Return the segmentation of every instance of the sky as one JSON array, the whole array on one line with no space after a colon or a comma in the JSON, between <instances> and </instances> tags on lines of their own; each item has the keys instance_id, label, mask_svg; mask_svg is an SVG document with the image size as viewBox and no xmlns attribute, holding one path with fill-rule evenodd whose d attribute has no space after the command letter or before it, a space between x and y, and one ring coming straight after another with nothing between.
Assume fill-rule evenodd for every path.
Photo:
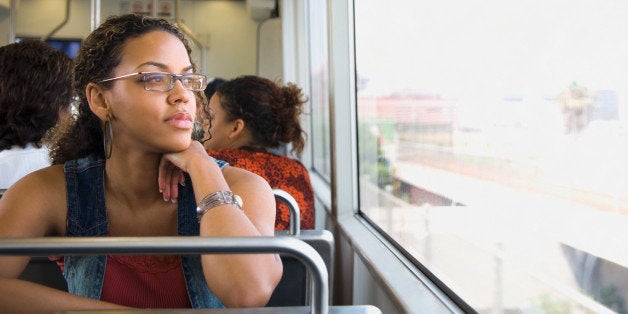
<instances>
[{"instance_id":1,"label":"sky","mask_svg":"<svg viewBox=\"0 0 628 314\"><path fill-rule=\"evenodd\" d=\"M428 1L402 0L393 1L361 0L356 2L356 32L357 70L359 77L368 79L365 92L377 94L406 89L440 94L448 98L485 99L518 96L536 99L556 95L574 81L592 90L611 89L628 96L628 78L626 69L628 53L628 41L624 38L628 27L628 1L568 0L523 1L501 0L450 0Z\"/></svg>"}]
</instances>

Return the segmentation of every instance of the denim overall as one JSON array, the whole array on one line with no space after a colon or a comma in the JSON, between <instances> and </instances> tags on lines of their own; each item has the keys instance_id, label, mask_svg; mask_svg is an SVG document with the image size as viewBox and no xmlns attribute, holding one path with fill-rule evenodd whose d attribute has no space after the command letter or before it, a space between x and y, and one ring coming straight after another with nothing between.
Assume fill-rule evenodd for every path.
<instances>
[{"instance_id":1,"label":"denim overall","mask_svg":"<svg viewBox=\"0 0 628 314\"><path fill-rule=\"evenodd\" d=\"M104 160L90 156L85 158L69 161L64 166L66 181L68 209L67 218L67 237L85 237L107 236L108 227L104 191ZM106 261L106 256L64 256L64 262L65 266L63 274L67 282L69 292L77 295L96 299L100 299L103 283ZM181 255L181 261L189 298L193 308L220 308L225 307L210 290L207 286L203 272L199 255ZM190 179L186 174L186 186L179 185L178 212L178 236L199 236L199 226L196 215L196 203ZM216 160L221 169L228 163Z\"/></svg>"}]
</instances>

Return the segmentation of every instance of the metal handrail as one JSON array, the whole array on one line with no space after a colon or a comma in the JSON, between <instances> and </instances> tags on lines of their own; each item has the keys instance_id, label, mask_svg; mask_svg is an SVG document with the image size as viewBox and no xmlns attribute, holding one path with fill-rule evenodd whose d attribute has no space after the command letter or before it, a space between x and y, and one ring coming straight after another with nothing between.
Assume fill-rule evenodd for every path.
<instances>
[{"instance_id":1,"label":"metal handrail","mask_svg":"<svg viewBox=\"0 0 628 314\"><path fill-rule=\"evenodd\" d=\"M9 33L8 35L9 43L14 43L16 38L15 33L15 23L17 14L16 9L17 4L17 0L10 0L9 5Z\"/></svg>"},{"instance_id":2,"label":"metal handrail","mask_svg":"<svg viewBox=\"0 0 628 314\"><path fill-rule=\"evenodd\" d=\"M90 31L94 31L100 24L100 11L101 4L100 0L91 0L90 3L90 16L91 14L90 23Z\"/></svg>"},{"instance_id":3,"label":"metal handrail","mask_svg":"<svg viewBox=\"0 0 628 314\"><path fill-rule=\"evenodd\" d=\"M280 200L285 204L286 204L290 211L290 222L289 229L290 235L300 235L300 209L296 200L294 197L284 190L278 188L274 188L273 191L275 197Z\"/></svg>"},{"instance_id":4,"label":"metal handrail","mask_svg":"<svg viewBox=\"0 0 628 314\"><path fill-rule=\"evenodd\" d=\"M0 255L11 256L86 255L129 254L136 255L159 254L222 254L267 253L284 253L294 257L304 264L312 279L311 300L311 314L325 314L329 311L327 270L324 261L314 248L302 241L290 236L268 237L207 237L177 236L175 237L48 237L26 238L0 238Z\"/></svg>"},{"instance_id":5,"label":"metal handrail","mask_svg":"<svg viewBox=\"0 0 628 314\"><path fill-rule=\"evenodd\" d=\"M48 40L51 37L59 30L64 26L66 25L69 20L71 12L71 0L66 0L65 15L63 20L51 31L47 34L42 37L41 40L44 41Z\"/></svg>"}]
</instances>

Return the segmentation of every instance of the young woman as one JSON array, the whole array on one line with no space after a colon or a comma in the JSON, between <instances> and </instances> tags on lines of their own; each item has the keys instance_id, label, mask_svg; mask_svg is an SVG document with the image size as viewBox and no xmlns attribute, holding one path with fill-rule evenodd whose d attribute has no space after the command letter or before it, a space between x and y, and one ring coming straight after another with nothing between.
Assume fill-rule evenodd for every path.
<instances>
[{"instance_id":1,"label":"young woman","mask_svg":"<svg viewBox=\"0 0 628 314\"><path fill-rule=\"evenodd\" d=\"M260 176L224 164L208 156L201 143L191 140L193 124L205 84L205 76L196 73L190 57L191 50L181 32L167 21L132 15L109 18L86 38L76 59L74 78L75 91L80 97L79 115L71 128L52 150L53 165L28 175L9 188L0 200L0 237L76 236L163 236L186 235L217 236L272 236L275 217L275 201L269 186ZM67 256L62 259L64 273L70 294L16 279L28 261L28 257L0 257L0 308L8 312L49 312L62 309L86 309L117 308L123 306L147 308L228 307L264 306L281 277L282 267L277 254L258 255L144 256ZM243 202L241 206L234 195L239 195ZM200 211L197 221L197 205Z\"/></svg>"},{"instance_id":2,"label":"young woman","mask_svg":"<svg viewBox=\"0 0 628 314\"><path fill-rule=\"evenodd\" d=\"M314 229L314 195L307 169L299 161L282 155L275 154L271 151L285 144L291 144L293 153L300 157L305 143L305 134L300 124L300 116L305 99L300 88L292 83L281 86L267 79L256 76L242 76L219 84L209 103L210 118L205 125L206 137L203 141L209 155L228 162L234 166L244 168L265 178L273 188L280 188L291 194L297 200L301 213L301 229ZM285 204L278 203L275 228L281 230L289 229L289 211Z\"/></svg>"}]
</instances>

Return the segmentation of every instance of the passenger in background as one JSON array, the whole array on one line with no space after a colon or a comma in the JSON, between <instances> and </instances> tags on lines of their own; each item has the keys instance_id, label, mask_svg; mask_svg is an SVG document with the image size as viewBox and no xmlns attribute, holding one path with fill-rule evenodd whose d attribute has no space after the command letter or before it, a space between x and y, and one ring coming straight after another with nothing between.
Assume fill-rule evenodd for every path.
<instances>
[{"instance_id":1,"label":"passenger in background","mask_svg":"<svg viewBox=\"0 0 628 314\"><path fill-rule=\"evenodd\" d=\"M203 128L203 121L209 121L202 117L207 116L203 111L207 109L207 105L203 107L200 107L197 115L198 119L195 123L193 135L193 139L201 141L205 136L205 131ZM212 78L208 83L204 91L207 100L209 100L216 90L219 85L225 82L225 80L221 78Z\"/></svg>"},{"instance_id":2,"label":"passenger in background","mask_svg":"<svg viewBox=\"0 0 628 314\"><path fill-rule=\"evenodd\" d=\"M208 83L204 92L208 101L209 101L220 85L226 81L225 79L216 77L209 82Z\"/></svg>"},{"instance_id":3,"label":"passenger in background","mask_svg":"<svg viewBox=\"0 0 628 314\"><path fill-rule=\"evenodd\" d=\"M190 56L191 50L182 32L165 20L136 15L111 16L84 40L75 62L73 85L80 101L78 116L66 133L51 150L53 165L29 174L14 184L0 199L0 237L85 236L191 236L218 237L243 236L274 236L275 201L268 183L259 176L209 157L201 143L191 138L196 112L205 100L202 92L206 85L206 76L196 73ZM107 309L127 307L148 308L199 308L264 306L282 276L282 264L277 254L187 255L178 256L65 256L60 261L70 294L16 278L28 262L28 257L0 257L0 310L9 313L35 313L74 309Z\"/></svg>"},{"instance_id":4,"label":"passenger in background","mask_svg":"<svg viewBox=\"0 0 628 314\"><path fill-rule=\"evenodd\" d=\"M271 149L277 149L286 144L292 144L291 151L299 158L305 145L305 135L299 120L303 105L306 101L300 88L290 83L285 86L281 86L265 78L254 76L242 76L222 83L218 86L215 94L209 96L209 107L210 119L204 125L206 136L203 142L210 156L228 162L234 166L243 168L258 174L266 179L273 188L281 188L293 196L297 201L301 211L301 229L314 229L314 195L307 169L299 161L285 156L272 153ZM278 230L287 230L289 225L289 211L285 204L278 202L275 227Z\"/></svg>"},{"instance_id":5,"label":"passenger in background","mask_svg":"<svg viewBox=\"0 0 628 314\"><path fill-rule=\"evenodd\" d=\"M72 60L64 53L41 41L35 40L27 40L0 47L0 189L6 189L18 180L27 174L50 165L49 152L48 147L42 143L47 132L57 124L58 120L62 120L70 116L70 109L72 98Z\"/></svg>"}]
</instances>

